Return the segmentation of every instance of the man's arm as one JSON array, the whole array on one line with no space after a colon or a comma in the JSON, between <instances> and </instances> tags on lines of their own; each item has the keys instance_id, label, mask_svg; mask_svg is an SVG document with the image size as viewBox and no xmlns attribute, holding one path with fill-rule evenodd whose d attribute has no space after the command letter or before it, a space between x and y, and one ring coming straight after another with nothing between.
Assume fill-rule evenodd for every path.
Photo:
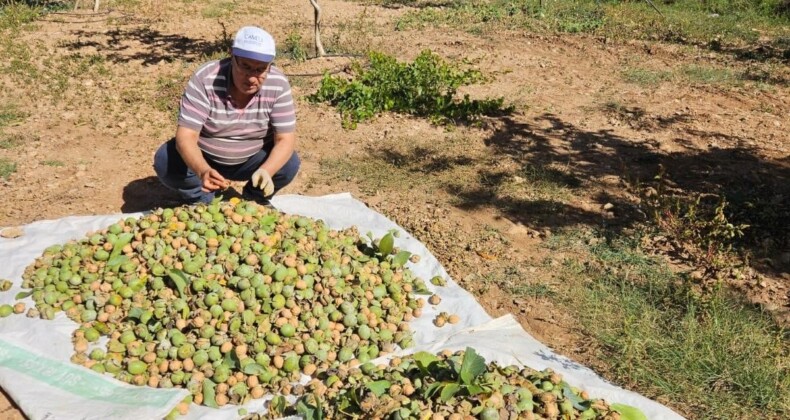
<instances>
[{"instance_id":1,"label":"man's arm","mask_svg":"<svg viewBox=\"0 0 790 420\"><path fill-rule=\"evenodd\" d=\"M274 145L270 154L261 166L271 177L278 172L288 161L291 157L295 149L296 139L296 135L294 131L289 133L276 133L274 136Z\"/></svg>"},{"instance_id":2,"label":"man's arm","mask_svg":"<svg viewBox=\"0 0 790 420\"><path fill-rule=\"evenodd\" d=\"M182 126L178 126L176 134L176 148L179 153L186 164L202 181L202 191L209 192L227 188L229 183L219 172L212 168L204 158L202 153L198 145L199 132Z\"/></svg>"}]
</instances>

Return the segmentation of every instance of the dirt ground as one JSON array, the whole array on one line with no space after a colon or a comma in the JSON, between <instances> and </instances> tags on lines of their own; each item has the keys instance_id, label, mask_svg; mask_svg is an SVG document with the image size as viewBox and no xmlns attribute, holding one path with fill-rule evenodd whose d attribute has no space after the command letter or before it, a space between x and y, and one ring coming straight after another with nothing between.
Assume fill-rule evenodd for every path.
<instances>
[{"instance_id":1,"label":"dirt ground","mask_svg":"<svg viewBox=\"0 0 790 420\"><path fill-rule=\"evenodd\" d=\"M561 353L595 368L599 364L573 320L552 310L552 302L541 298L518 299L479 280L511 266L523 270L534 284L557 282L551 267L562 258L540 244L563 227L629 227L639 218L639 198L628 191L627 180L656 174L660 164L687 187L706 192L721 177L748 184L751 176L790 181L788 66L772 67L774 81L719 85L680 80L644 84L623 77L624 70L636 67L662 73L697 65L743 72L757 65L692 47L642 42L621 42L584 36L539 35L518 31L474 35L445 28L395 31L394 20L409 9L374 7L352 2L323 0L325 44L352 51L374 48L407 60L427 48L450 60L466 60L491 80L465 91L476 97L500 97L517 106L514 114L488 119L482 127L442 128L420 119L386 114L351 131L343 130L336 110L307 102L304 97L315 90L319 77L296 74L319 73L348 65L348 58L325 58L299 63L284 59L278 63L291 77L298 108L299 153L304 163L297 180L281 193L320 195L347 191L389 217L424 241L456 280L473 292L493 317L513 312L529 333ZM142 211L176 203L175 196L157 183L151 164L155 149L175 132L173 109L187 76L200 63L201 55L221 50L223 26L228 33L245 24L258 24L270 30L279 42L295 31L310 41L312 12L308 2L239 2L234 12L217 17L207 11L207 3L140 1L134 11L108 10L51 15L22 31L16 41L28 45L37 72L27 79L7 71L0 73L0 99L28 115L4 132L23 140L15 147L0 150L0 156L17 162L16 172L0 184L0 226L6 227L68 216ZM372 188L362 180L329 171L324 163L350 161L374 152L393 160L418 160L426 172L442 165L462 165L464 155L486 163L458 189L458 185L421 185L419 172L412 171L398 190ZM506 199L486 192L495 186L490 175L535 162L562 167L573 173L581 187L552 211L539 202ZM759 265L754 280L740 285L745 294L785 321L790 307L789 253L779 254ZM79 61L80 57L100 57L102 70L77 71L56 85L57 62ZM0 418L22 417L0 395ZM430 153L406 152L411 143Z\"/></svg>"}]
</instances>

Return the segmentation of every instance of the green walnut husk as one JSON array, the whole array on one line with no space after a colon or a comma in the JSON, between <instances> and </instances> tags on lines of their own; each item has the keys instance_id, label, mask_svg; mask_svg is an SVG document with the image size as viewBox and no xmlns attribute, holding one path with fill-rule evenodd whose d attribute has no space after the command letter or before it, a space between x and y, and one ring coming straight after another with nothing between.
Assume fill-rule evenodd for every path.
<instances>
[{"instance_id":1,"label":"green walnut husk","mask_svg":"<svg viewBox=\"0 0 790 420\"><path fill-rule=\"evenodd\" d=\"M590 398L587 394L565 382L560 375L549 370L540 371L514 366L501 367L494 363L488 363L471 348L455 353L445 352L438 355L422 352L403 358L393 358L388 366L375 366L369 363L353 369L340 368L323 373L308 384L306 393L299 398L296 404L277 414L298 414L307 420L327 418L437 419L588 419L620 419L619 409L625 407L633 413L639 411L632 407L609 404L603 400Z\"/></svg>"},{"instance_id":2,"label":"green walnut husk","mask_svg":"<svg viewBox=\"0 0 790 420\"><path fill-rule=\"evenodd\" d=\"M193 402L214 407L245 402L272 392L287 394L299 376L363 363L382 354L413 345L408 322L419 314L425 300L415 295L428 292L425 283L404 266L409 255L385 243L387 253L378 248L377 241L360 236L356 229L332 230L321 221L281 213L250 201L218 202L158 210L138 218L129 217L77 241L50 247L24 272L22 288L29 290L39 316L50 319L61 311L80 325L74 333L75 354L72 360L94 370L107 373L132 384L166 388L181 387L191 390ZM105 350L93 351L102 336L110 338Z\"/></svg>"}]
</instances>

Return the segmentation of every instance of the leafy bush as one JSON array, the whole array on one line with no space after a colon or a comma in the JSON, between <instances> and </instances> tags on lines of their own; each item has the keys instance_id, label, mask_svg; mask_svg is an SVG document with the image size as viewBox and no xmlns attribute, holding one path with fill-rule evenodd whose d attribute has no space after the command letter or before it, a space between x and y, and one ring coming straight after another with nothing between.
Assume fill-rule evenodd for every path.
<instances>
[{"instance_id":1,"label":"leafy bush","mask_svg":"<svg viewBox=\"0 0 790 420\"><path fill-rule=\"evenodd\" d=\"M483 80L480 72L473 70L459 70L447 64L438 56L427 50L421 53L412 63L401 63L391 56L375 52L369 54L369 66L366 70L357 62L353 67L353 76L350 81L340 76L325 75L317 92L308 98L315 102L328 102L338 108L345 128L355 128L358 122L370 119L383 112L391 111L430 118L433 122L444 123L474 120L482 115L511 111L512 107L503 107L503 98L495 99L473 100L467 94L461 99L456 98L457 88Z\"/></svg>"}]
</instances>

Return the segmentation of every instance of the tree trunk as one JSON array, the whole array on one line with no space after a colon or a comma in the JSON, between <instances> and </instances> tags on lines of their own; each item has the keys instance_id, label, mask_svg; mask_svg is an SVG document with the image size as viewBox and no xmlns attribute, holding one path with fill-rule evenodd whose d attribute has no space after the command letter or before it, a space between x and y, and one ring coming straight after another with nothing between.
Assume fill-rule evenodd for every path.
<instances>
[{"instance_id":1,"label":"tree trunk","mask_svg":"<svg viewBox=\"0 0 790 420\"><path fill-rule=\"evenodd\" d=\"M98 12L99 7L100 3L100 0L94 0L94 5L93 10L94 12ZM74 8L75 12L78 8L80 3L80 0L76 0L74 4Z\"/></svg>"},{"instance_id":2,"label":"tree trunk","mask_svg":"<svg viewBox=\"0 0 790 420\"><path fill-rule=\"evenodd\" d=\"M317 0L310 0L310 2L313 7L315 11L314 16L314 28L315 44L315 48L317 56L321 57L326 54L320 38L320 31L321 9Z\"/></svg>"}]
</instances>

